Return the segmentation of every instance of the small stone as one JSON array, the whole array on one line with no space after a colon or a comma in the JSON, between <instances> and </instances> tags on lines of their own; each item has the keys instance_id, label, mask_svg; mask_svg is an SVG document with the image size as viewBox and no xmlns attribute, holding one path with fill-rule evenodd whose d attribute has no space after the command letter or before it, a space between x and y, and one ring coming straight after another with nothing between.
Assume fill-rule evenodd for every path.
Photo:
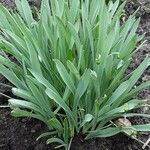
<instances>
[{"instance_id":1,"label":"small stone","mask_svg":"<svg viewBox=\"0 0 150 150\"><path fill-rule=\"evenodd\" d=\"M115 123L117 124L115 125L127 127L132 125L130 121L128 119L124 118L122 118L118 119Z\"/></svg>"},{"instance_id":2,"label":"small stone","mask_svg":"<svg viewBox=\"0 0 150 150\"><path fill-rule=\"evenodd\" d=\"M36 132L33 128L31 131L31 133L35 133Z\"/></svg>"},{"instance_id":3,"label":"small stone","mask_svg":"<svg viewBox=\"0 0 150 150\"><path fill-rule=\"evenodd\" d=\"M23 141L26 143L29 141L26 139Z\"/></svg>"}]
</instances>

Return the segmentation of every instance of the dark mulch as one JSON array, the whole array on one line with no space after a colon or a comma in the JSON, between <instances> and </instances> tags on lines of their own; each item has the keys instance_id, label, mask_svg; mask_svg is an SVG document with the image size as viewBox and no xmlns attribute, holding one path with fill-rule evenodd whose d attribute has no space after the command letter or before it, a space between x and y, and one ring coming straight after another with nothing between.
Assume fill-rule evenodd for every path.
<instances>
[{"instance_id":1,"label":"dark mulch","mask_svg":"<svg viewBox=\"0 0 150 150\"><path fill-rule=\"evenodd\" d=\"M45 144L45 141L36 141L36 138L43 132L47 130L44 124L34 119L28 118L21 118L21 119L10 117L10 109L6 108L1 108L0 111L0 150L54 150L54 148ZM141 150L143 146L139 143L122 134L120 134L110 138L103 138L95 139L88 141L84 141L81 135L75 137L72 143L71 150L127 150ZM145 4L146 4L144 0L141 4L143 6L137 15L141 17L141 23L139 29L139 34L146 33L147 44L134 55L132 64L130 66L127 72L128 73L135 69L139 64L145 57L146 55L150 55L150 13L143 10ZM138 117L133 119L132 122L136 124L150 123L150 120L148 119ZM150 99L150 90L147 89L140 93L139 93L138 97L142 99ZM14 9L15 6L11 0L0 0L0 2L4 4L8 9ZM150 80L150 69L147 69L142 77L139 81L139 83ZM132 2L129 2L127 9L128 13L133 12L139 5ZM11 95L10 89L0 85L0 91L6 94ZM149 133L141 133L139 136L140 139L145 142L150 135ZM39 6L39 0L29 0L31 5ZM7 104L6 98L0 96L0 104ZM0 83L7 83L7 81L0 75ZM150 110L142 109L137 111L145 113L150 113Z\"/></svg>"}]
</instances>

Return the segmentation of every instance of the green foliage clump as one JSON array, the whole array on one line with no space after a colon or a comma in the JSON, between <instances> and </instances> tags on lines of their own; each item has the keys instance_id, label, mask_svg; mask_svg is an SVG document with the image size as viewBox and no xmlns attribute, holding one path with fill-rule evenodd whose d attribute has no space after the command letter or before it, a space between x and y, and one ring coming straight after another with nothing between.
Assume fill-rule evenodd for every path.
<instances>
[{"instance_id":1,"label":"green foliage clump","mask_svg":"<svg viewBox=\"0 0 150 150\"><path fill-rule=\"evenodd\" d=\"M110 121L123 117L130 117L137 116L150 117L148 114L142 114L132 113L131 110L149 105L145 103L147 102L131 98L139 91L150 86L150 81L143 83L135 88L136 83L146 68L150 67L150 58L146 58L132 73L127 76L124 75L132 59L132 55L137 51L136 44L140 41L142 37L137 35L136 32L140 20L135 18L134 14L130 16L126 21L122 21L121 18L125 3L119 5L119 1L106 5L104 0L47 0L42 0L41 8L38 14L38 18L34 19L29 5L26 0L16 0L17 11L12 13L0 5L0 27L1 31L0 44L0 48L4 55L0 55L0 73L6 77L14 86L11 90L19 99L9 99L9 104L12 109L12 115L16 117L32 117L40 120L48 126L49 132L42 134L39 138L44 137L48 137L47 143L51 143L56 142L65 147L65 149L69 149L71 141L75 134L82 133L86 139L97 137L107 137L112 136L121 132L144 131L150 131L150 124L143 125L123 126L115 126L111 125ZM12 62L5 54L11 54L17 61L17 63Z\"/></svg>"}]
</instances>

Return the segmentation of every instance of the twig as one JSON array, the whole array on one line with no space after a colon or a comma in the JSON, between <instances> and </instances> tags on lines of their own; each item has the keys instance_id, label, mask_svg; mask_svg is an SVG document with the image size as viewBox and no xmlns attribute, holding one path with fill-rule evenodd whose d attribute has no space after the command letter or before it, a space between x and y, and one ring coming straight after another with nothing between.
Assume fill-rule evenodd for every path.
<instances>
[{"instance_id":1,"label":"twig","mask_svg":"<svg viewBox=\"0 0 150 150\"><path fill-rule=\"evenodd\" d=\"M13 86L3 83L0 83L0 85L10 88L13 88Z\"/></svg>"},{"instance_id":2,"label":"twig","mask_svg":"<svg viewBox=\"0 0 150 150\"><path fill-rule=\"evenodd\" d=\"M10 99L13 98L9 96L0 92L0 96L1 95Z\"/></svg>"},{"instance_id":3,"label":"twig","mask_svg":"<svg viewBox=\"0 0 150 150\"><path fill-rule=\"evenodd\" d=\"M148 144L150 143L150 137L144 144L142 148L143 149L145 149L147 146L150 147Z\"/></svg>"}]
</instances>

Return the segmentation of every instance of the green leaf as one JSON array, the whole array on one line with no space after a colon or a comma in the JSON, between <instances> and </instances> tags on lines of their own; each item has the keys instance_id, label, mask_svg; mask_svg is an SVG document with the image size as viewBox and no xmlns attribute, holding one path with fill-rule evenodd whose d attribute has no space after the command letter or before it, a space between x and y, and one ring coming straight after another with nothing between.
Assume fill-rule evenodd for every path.
<instances>
[{"instance_id":1,"label":"green leaf","mask_svg":"<svg viewBox=\"0 0 150 150\"><path fill-rule=\"evenodd\" d=\"M37 141L41 139L42 138L51 136L57 134L57 131L53 131L51 132L47 132L42 134L36 139Z\"/></svg>"},{"instance_id":2,"label":"green leaf","mask_svg":"<svg viewBox=\"0 0 150 150\"><path fill-rule=\"evenodd\" d=\"M0 73L4 76L13 84L17 87L22 89L26 89L27 88L23 81L22 81L18 78L14 72L8 69L2 65L0 63Z\"/></svg>"},{"instance_id":3,"label":"green leaf","mask_svg":"<svg viewBox=\"0 0 150 150\"><path fill-rule=\"evenodd\" d=\"M108 8L110 8L110 16L111 14L110 18L112 18L117 10L117 9L119 5L120 0L116 0L114 4L111 5L113 6ZM111 1L110 0L110 2L111 2Z\"/></svg>"},{"instance_id":4,"label":"green leaf","mask_svg":"<svg viewBox=\"0 0 150 150\"><path fill-rule=\"evenodd\" d=\"M9 101L10 106L17 108L16 107L24 108L28 109L33 110L40 113L40 108L36 105L30 102L24 101L26 100L12 99L7 100Z\"/></svg>"},{"instance_id":5,"label":"green leaf","mask_svg":"<svg viewBox=\"0 0 150 150\"><path fill-rule=\"evenodd\" d=\"M49 81L44 78L41 74L37 74L39 73L32 70L30 70L30 71L37 80L38 81L47 88L49 88L53 90L54 92L58 94L57 90L55 89L53 85L51 85Z\"/></svg>"},{"instance_id":6,"label":"green leaf","mask_svg":"<svg viewBox=\"0 0 150 150\"><path fill-rule=\"evenodd\" d=\"M80 77L80 74L76 67L75 66L71 61L67 61L67 67L69 68L70 72L74 74L74 75L79 81Z\"/></svg>"},{"instance_id":7,"label":"green leaf","mask_svg":"<svg viewBox=\"0 0 150 150\"><path fill-rule=\"evenodd\" d=\"M78 54L79 56L80 52L79 50L81 49L81 42L77 32L74 25L72 23L68 22L67 21L68 28L71 34L73 39L75 41L77 48ZM72 49L72 47L69 48Z\"/></svg>"},{"instance_id":8,"label":"green leaf","mask_svg":"<svg viewBox=\"0 0 150 150\"><path fill-rule=\"evenodd\" d=\"M22 69L16 64L10 60L2 56L0 56L0 64L2 64L9 68L10 68L16 72L17 75L17 71L19 74L22 74Z\"/></svg>"},{"instance_id":9,"label":"green leaf","mask_svg":"<svg viewBox=\"0 0 150 150\"><path fill-rule=\"evenodd\" d=\"M144 132L150 131L150 124L146 124L144 125L135 125L128 127L111 127L104 129L98 129L95 131L90 132L88 136L85 138L88 139L95 137L109 137L117 134L121 132L127 132L135 130L136 131L146 131Z\"/></svg>"},{"instance_id":10,"label":"green leaf","mask_svg":"<svg viewBox=\"0 0 150 150\"><path fill-rule=\"evenodd\" d=\"M57 138L52 138L48 139L46 143L49 144L54 143L58 143L64 145L66 145L61 139Z\"/></svg>"},{"instance_id":11,"label":"green leaf","mask_svg":"<svg viewBox=\"0 0 150 150\"><path fill-rule=\"evenodd\" d=\"M150 81L146 81L148 82L145 82L141 84L138 86L137 86L133 89L127 94L123 97L126 99L130 99L131 98L136 94L144 89L149 88L150 86Z\"/></svg>"},{"instance_id":12,"label":"green leaf","mask_svg":"<svg viewBox=\"0 0 150 150\"><path fill-rule=\"evenodd\" d=\"M33 103L37 105L41 108L41 114L42 112L47 119L48 119L55 116L54 115L54 114L51 109L52 109L52 106L49 104L52 104L52 102L50 103L49 99L44 95L45 93L44 94L45 90L45 87L44 89L40 88L42 86L40 85L41 86L37 85L40 87L37 87L36 83L31 79L33 78L28 78L26 82L27 82L28 86L29 89L34 98L34 99Z\"/></svg>"},{"instance_id":13,"label":"green leaf","mask_svg":"<svg viewBox=\"0 0 150 150\"><path fill-rule=\"evenodd\" d=\"M121 132L123 130L121 128L113 127L109 127L111 128L102 129L91 132L86 136L86 139L89 139L97 137L104 137L102 138L107 137L113 136Z\"/></svg>"},{"instance_id":14,"label":"green leaf","mask_svg":"<svg viewBox=\"0 0 150 150\"><path fill-rule=\"evenodd\" d=\"M62 98L60 97L61 96L56 93L54 92L56 91L51 90L53 89L47 88L46 91L45 91L48 96L52 99L62 108L63 108L67 115L70 116L70 117L74 122L76 125L74 118L73 113L70 109L66 104Z\"/></svg>"},{"instance_id":15,"label":"green leaf","mask_svg":"<svg viewBox=\"0 0 150 150\"><path fill-rule=\"evenodd\" d=\"M25 90L20 89L16 88L12 88L12 92L13 94L26 100L33 101L34 98L31 94L31 93Z\"/></svg>"},{"instance_id":16,"label":"green leaf","mask_svg":"<svg viewBox=\"0 0 150 150\"><path fill-rule=\"evenodd\" d=\"M4 52L14 55L16 59L17 58L19 60L20 60L22 59L20 58L25 56L21 56L23 55L16 49L14 45L13 45L9 42L3 39L1 39L0 42L0 48L3 49Z\"/></svg>"},{"instance_id":17,"label":"green leaf","mask_svg":"<svg viewBox=\"0 0 150 150\"><path fill-rule=\"evenodd\" d=\"M56 64L57 69L60 75L67 86L74 95L75 87L73 81L71 77L67 71L65 67L60 61L55 59L54 61Z\"/></svg>"},{"instance_id":18,"label":"green leaf","mask_svg":"<svg viewBox=\"0 0 150 150\"><path fill-rule=\"evenodd\" d=\"M133 131L149 131L149 124L129 127L113 127L107 126L110 120L114 120L123 117L134 117L138 116L150 118L149 114L130 113L131 110L143 107L150 107L145 101L135 100L132 97L139 91L150 86L150 81L143 83L135 88L136 83L143 73L150 65L150 58L146 58L135 71L126 76L126 71L132 59L133 54L138 50L134 48L141 38L136 31L140 20L135 18L135 13L127 18L127 20L123 20L125 2L119 4L119 0L114 0L108 3L104 0L45 0L41 1L41 7L39 11L32 9L29 5L27 0L16 0L17 11L13 12L9 11L0 4L0 39L0 73L8 79L16 87L12 89L14 94L21 99L10 99L9 104L13 110L12 115L16 117L32 117L43 121L47 126L50 131L41 135L39 138L46 137L50 138L46 143L51 143L55 142L60 144L57 148L64 146L66 150L69 149L74 135L80 132L87 135L86 139L96 137L107 137L112 136L118 133L129 133ZM57 138L62 136L62 139Z\"/></svg>"},{"instance_id":19,"label":"green leaf","mask_svg":"<svg viewBox=\"0 0 150 150\"><path fill-rule=\"evenodd\" d=\"M48 125L51 126L58 131L59 135L61 133L63 133L63 128L59 120L55 118L51 118L53 119L48 120Z\"/></svg>"},{"instance_id":20,"label":"green leaf","mask_svg":"<svg viewBox=\"0 0 150 150\"><path fill-rule=\"evenodd\" d=\"M42 73L41 70L40 61L38 57L38 54L34 48L31 41L27 38L25 38L26 43L29 53L31 66L32 70L39 73L39 74Z\"/></svg>"},{"instance_id":21,"label":"green leaf","mask_svg":"<svg viewBox=\"0 0 150 150\"><path fill-rule=\"evenodd\" d=\"M63 136L65 143L68 143L69 135L69 128L68 123L66 118L63 122L64 130Z\"/></svg>"},{"instance_id":22,"label":"green leaf","mask_svg":"<svg viewBox=\"0 0 150 150\"><path fill-rule=\"evenodd\" d=\"M18 35L22 35L20 33L20 28L17 23L16 21L7 9L0 3L0 11L1 9L2 13L0 13L2 16L4 14L5 17L8 21L11 26L9 28L7 24L5 24L3 25L3 29L5 29L10 30L12 27L12 31L16 32Z\"/></svg>"},{"instance_id":23,"label":"green leaf","mask_svg":"<svg viewBox=\"0 0 150 150\"><path fill-rule=\"evenodd\" d=\"M80 126L80 128L84 126L85 124L89 122L93 119L93 115L89 114L86 114L84 119Z\"/></svg>"},{"instance_id":24,"label":"green leaf","mask_svg":"<svg viewBox=\"0 0 150 150\"><path fill-rule=\"evenodd\" d=\"M34 19L33 20L32 12L28 3L27 0L23 0L19 1L21 0L16 0L16 2L17 8L19 12L22 16L30 28L32 24L32 23Z\"/></svg>"},{"instance_id":25,"label":"green leaf","mask_svg":"<svg viewBox=\"0 0 150 150\"><path fill-rule=\"evenodd\" d=\"M137 69L135 69L131 77L126 81L121 84L120 85L115 91L109 99L106 104L112 104L112 102L114 107L116 105L119 106L121 102L119 98L122 96L124 95L122 94L127 94L135 84L140 77L144 71L150 64L150 58L145 58L145 60L141 63Z\"/></svg>"},{"instance_id":26,"label":"green leaf","mask_svg":"<svg viewBox=\"0 0 150 150\"><path fill-rule=\"evenodd\" d=\"M69 17L69 21L74 24L78 14L79 4L80 6L80 1L79 0L73 1L75 0L70 0L70 4Z\"/></svg>"},{"instance_id":27,"label":"green leaf","mask_svg":"<svg viewBox=\"0 0 150 150\"><path fill-rule=\"evenodd\" d=\"M39 114L35 114L31 112L19 109L20 108L16 108L11 111L11 115L15 117L30 117L43 121L45 124L46 122L46 121L44 117Z\"/></svg>"},{"instance_id":28,"label":"green leaf","mask_svg":"<svg viewBox=\"0 0 150 150\"><path fill-rule=\"evenodd\" d=\"M136 130L137 131L141 132L139 131L144 132L150 132L150 124L145 124L141 125L133 125L133 129L134 127Z\"/></svg>"},{"instance_id":29,"label":"green leaf","mask_svg":"<svg viewBox=\"0 0 150 150\"><path fill-rule=\"evenodd\" d=\"M111 107L109 105L109 110L107 107L107 110L104 106L103 110L104 109L108 111L104 113L106 114L99 114L99 118L98 121L109 118L110 117L116 114L128 112L129 111L143 106L144 104L145 103L140 100L134 99L129 101L123 105L119 107L113 108L115 109L110 110Z\"/></svg>"},{"instance_id":30,"label":"green leaf","mask_svg":"<svg viewBox=\"0 0 150 150\"><path fill-rule=\"evenodd\" d=\"M77 109L78 105L79 107L79 102L81 98L87 89L89 84L90 76L90 70L86 70L85 73L84 73L79 81L75 94L75 96L73 104L73 112L76 113Z\"/></svg>"}]
</instances>

